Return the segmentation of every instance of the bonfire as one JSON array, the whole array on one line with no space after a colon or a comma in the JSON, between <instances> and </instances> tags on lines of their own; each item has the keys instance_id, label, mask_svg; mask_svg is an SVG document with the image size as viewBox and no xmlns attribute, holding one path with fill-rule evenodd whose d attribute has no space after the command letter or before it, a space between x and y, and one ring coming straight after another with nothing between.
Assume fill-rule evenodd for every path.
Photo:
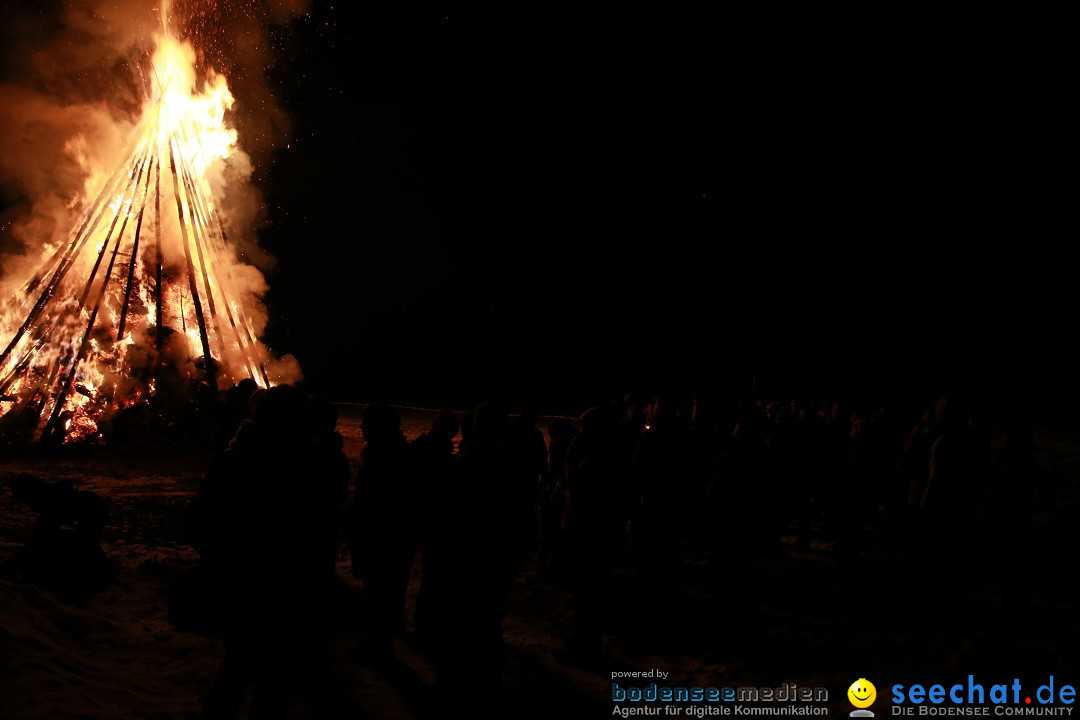
<instances>
[{"instance_id":1,"label":"bonfire","mask_svg":"<svg viewBox=\"0 0 1080 720\"><path fill-rule=\"evenodd\" d=\"M7 436L58 442L102 440L103 424L119 412L139 406L185 402L213 395L245 377L264 387L289 378L260 339L266 320L260 297L266 286L260 271L246 263L230 238L222 200L229 191L229 164L239 153L237 133L226 120L234 101L225 77L209 67L198 67L194 47L172 35L163 8L161 30L140 64L141 95L138 114L127 127L127 143L109 167L95 167L85 158L85 189L69 203L71 221L64 232L40 239L28 252L27 271L17 278L5 277L6 298L0 314L0 421ZM70 152L78 152L78 142L71 142Z\"/></svg>"}]
</instances>

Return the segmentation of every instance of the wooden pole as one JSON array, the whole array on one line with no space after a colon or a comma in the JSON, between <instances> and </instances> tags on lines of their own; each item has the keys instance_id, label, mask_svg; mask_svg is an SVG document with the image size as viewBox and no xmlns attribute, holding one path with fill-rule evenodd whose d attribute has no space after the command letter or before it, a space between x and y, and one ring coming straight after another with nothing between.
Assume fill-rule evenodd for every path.
<instances>
[{"instance_id":1,"label":"wooden pole","mask_svg":"<svg viewBox=\"0 0 1080 720\"><path fill-rule=\"evenodd\" d=\"M184 164L184 158L180 157L181 169L189 202L189 213L192 226L192 235L197 252L197 256L204 283L204 288L207 299L207 305L212 319L216 319L216 308L208 274L202 244L199 240L204 231L205 226L201 219L201 212L197 213L197 207L201 202L201 196Z\"/></svg>"},{"instance_id":2,"label":"wooden pole","mask_svg":"<svg viewBox=\"0 0 1080 720\"><path fill-rule=\"evenodd\" d=\"M216 333L223 358L226 350L225 345L225 339L221 333L217 317L216 306L203 251L203 244L201 240L205 231L199 207L203 199L196 186L186 165L184 156L180 155L178 159L180 172L187 195L191 231L190 235L197 252L197 256L203 281L203 286L209 312L209 321ZM208 338L210 334L208 325Z\"/></svg>"},{"instance_id":3,"label":"wooden pole","mask_svg":"<svg viewBox=\"0 0 1080 720\"><path fill-rule=\"evenodd\" d=\"M146 175L146 182L144 186L143 198L140 204L137 224L134 234L131 255L128 265L128 271L117 334L117 342L122 340L128 311L134 277L135 267L137 262L139 242L146 201L148 196L150 176L153 171L154 160L151 159L151 169Z\"/></svg>"},{"instance_id":4,"label":"wooden pole","mask_svg":"<svg viewBox=\"0 0 1080 720\"><path fill-rule=\"evenodd\" d=\"M248 327L242 305L238 303L236 320L234 323L231 313L229 317L235 331L238 325L249 347L254 348L255 344ZM212 211L219 229L220 247L220 252L227 252L227 240L222 220L216 211ZM230 292L239 297L235 282L230 268L226 266L226 278ZM270 384L263 364L258 362L257 366L258 371L257 378L262 380L262 387L269 387ZM256 367L254 354L251 358L252 367Z\"/></svg>"},{"instance_id":5,"label":"wooden pole","mask_svg":"<svg viewBox=\"0 0 1080 720\"><path fill-rule=\"evenodd\" d=\"M224 303L225 312L238 347L240 348L247 371L256 379L259 375L257 370L262 372L262 378L266 387L265 373L255 361L249 346L253 344L249 335L247 344L242 338L231 306L227 297ZM193 192L194 182L190 170L184 163L184 158L180 157L180 162L186 181L189 185L189 198L193 193L197 203L197 209L201 227L205 229L205 237L215 239L212 227L211 211L201 193ZM213 247L211 242L207 242L206 252L215 250L221 253L225 249L222 226L219 218L217 224L222 236L217 238L217 248ZM203 249L199 245L199 256L208 293L210 285L209 268L203 261ZM231 272L227 265L225 269L229 283L225 288L226 293L237 294L231 282ZM212 316L217 328L217 318L211 305ZM219 271L217 279L221 283L223 279ZM218 272L220 269L216 264L213 269ZM224 346L224 337L220 337L222 343Z\"/></svg>"},{"instance_id":6,"label":"wooden pole","mask_svg":"<svg viewBox=\"0 0 1080 720\"><path fill-rule=\"evenodd\" d=\"M169 143L170 167L172 172L175 198L181 230L190 291L196 315L208 378L212 391L217 392L216 370L210 348L205 319L203 314L202 305L198 295L198 290L188 237L188 231L184 215L172 139Z\"/></svg>"},{"instance_id":7,"label":"wooden pole","mask_svg":"<svg viewBox=\"0 0 1080 720\"><path fill-rule=\"evenodd\" d=\"M36 322L53 297L57 289L75 260L81 253L88 239L95 231L103 216L106 206L97 202L98 211L90 223L91 214L87 216L69 245L61 261L54 271L48 283L3 352L0 356L0 368L5 365L11 353L18 345L28 328ZM107 195L112 195L120 184L125 174L115 170L110 180L104 184L110 191L99 193L99 201ZM134 159L134 154L129 159Z\"/></svg>"},{"instance_id":8,"label":"wooden pole","mask_svg":"<svg viewBox=\"0 0 1080 720\"><path fill-rule=\"evenodd\" d=\"M69 249L75 246L90 221L98 211L105 197L111 195L111 188L117 184L122 175L115 170L113 175L102 185L90 207L83 214L83 218L76 230L72 234ZM48 275L56 265L65 255L62 244L38 270L27 283L24 287L24 293L30 294ZM123 160L116 170L129 168L135 157L140 146L138 140L140 135L136 134L123 153ZM99 215L94 227L89 233L92 233L101 216Z\"/></svg>"},{"instance_id":9,"label":"wooden pole","mask_svg":"<svg viewBox=\"0 0 1080 720\"><path fill-rule=\"evenodd\" d=\"M104 241L85 285L79 304L80 308L85 306L98 270L108 247L120 216L124 214L124 226L126 226L128 215L123 209L123 205L127 197L128 190L126 189L120 199L120 206L114 215ZM138 171L133 183L129 181L133 199L143 172L147 158L145 156L139 161ZM107 279L102 281L107 282Z\"/></svg>"},{"instance_id":10,"label":"wooden pole","mask_svg":"<svg viewBox=\"0 0 1080 720\"><path fill-rule=\"evenodd\" d=\"M84 359L102 301L105 295L126 226L130 217L129 213L124 213L125 218L113 244L113 249L95 301L77 352L61 381L60 391L55 396L55 402L49 420L44 429L41 440L52 437L69 394L80 362ZM138 179L141 179L143 166L141 162ZM108 240L101 247L107 248Z\"/></svg>"},{"instance_id":11,"label":"wooden pole","mask_svg":"<svg viewBox=\"0 0 1080 720\"><path fill-rule=\"evenodd\" d=\"M242 306L237 306L238 322L234 322L230 311L229 318L235 331L237 323L243 331L249 347L254 351L255 343L249 331L246 318L243 313ZM219 213L212 209L208 209L208 214L212 214L219 228L219 252L227 252L226 234ZM263 363L257 363L258 373L253 373L257 382L261 379L263 387L269 387L269 382ZM237 296L236 287L232 277L231 269L226 266L226 278L229 285L228 290ZM195 132L194 140L196 145L202 150L201 137ZM255 363L254 356L252 356L249 369L253 370ZM237 335L239 344L243 344Z\"/></svg>"},{"instance_id":12,"label":"wooden pole","mask_svg":"<svg viewBox=\"0 0 1080 720\"><path fill-rule=\"evenodd\" d=\"M161 160L159 155L156 165L155 180L155 215L156 219L155 264L155 294L156 316L156 342L157 354L156 365L161 366L164 337L162 294L162 218L160 206L161 199L160 182Z\"/></svg>"}]
</instances>

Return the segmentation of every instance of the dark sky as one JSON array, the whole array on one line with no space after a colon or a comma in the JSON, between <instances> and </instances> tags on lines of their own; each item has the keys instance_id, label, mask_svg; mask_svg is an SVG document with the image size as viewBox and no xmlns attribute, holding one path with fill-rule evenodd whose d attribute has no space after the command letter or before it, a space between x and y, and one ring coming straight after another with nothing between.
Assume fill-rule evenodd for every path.
<instances>
[{"instance_id":1,"label":"dark sky","mask_svg":"<svg viewBox=\"0 0 1080 720\"><path fill-rule=\"evenodd\" d=\"M341 399L465 405L493 395L536 398L549 407L576 410L627 391L746 391L755 375L770 391L820 396L857 387L919 388L953 378L1018 385L1070 378L1074 275L1062 226L1066 182L1064 51L1051 17L869 13L799 16L674 4L416 2L314 3L310 14L275 30L271 86L294 123L291 139L256 170L270 209L260 241L279 261L270 279L268 345L299 357L309 387Z\"/></svg>"},{"instance_id":2,"label":"dark sky","mask_svg":"<svg viewBox=\"0 0 1080 720\"><path fill-rule=\"evenodd\" d=\"M365 397L386 394L414 400L494 391L591 398L633 387L640 390L745 387L755 372L816 393L858 382L887 385L948 377L1016 378L1047 370L1060 343L1068 271L1053 257L1051 209L1064 195L1047 157L1057 151L1056 46L1020 36L1028 30L1003 18L784 17L711 10L673 13L664 5L585 10L572 2L496 8L474 2L324 7L289 30L295 52L274 76L298 124L293 148L278 155L267 182L275 226L263 236L283 267L272 282L272 345L296 351L309 375Z\"/></svg>"}]
</instances>

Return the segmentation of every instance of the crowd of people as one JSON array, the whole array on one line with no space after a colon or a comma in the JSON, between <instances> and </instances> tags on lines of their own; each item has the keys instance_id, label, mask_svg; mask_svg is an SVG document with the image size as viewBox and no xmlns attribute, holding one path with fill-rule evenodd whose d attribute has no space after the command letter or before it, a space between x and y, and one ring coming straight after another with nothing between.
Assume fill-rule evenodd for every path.
<instances>
[{"instance_id":1,"label":"crowd of people","mask_svg":"<svg viewBox=\"0 0 1080 720\"><path fill-rule=\"evenodd\" d=\"M319 646L340 549L347 549L352 574L362 583L364 595L363 642L349 653L358 662L380 664L391 659L393 636L404 633L407 586L418 557L423 578L416 604L416 634L436 658L439 690L448 702L477 680L498 685L502 647L502 619L515 576L535 546L538 495L549 466L548 447L536 413L528 409L515 417L501 403L485 403L463 418L448 410L437 415L429 430L410 442L402 432L400 414L387 403L366 406L361 423L364 445L357 474L351 477L333 404L289 384L262 390L246 380L229 391L213 442L214 458L194 500L187 523L188 538L202 561L174 590L171 615L187 629L220 632L227 650L206 705L205 717L234 717L253 686L252 713L276 716L284 710L290 673Z\"/></svg>"},{"instance_id":2,"label":"crowd of people","mask_svg":"<svg viewBox=\"0 0 1080 720\"><path fill-rule=\"evenodd\" d=\"M1020 564L1024 523L1054 496L1038 472L1031 428L1011 417L991 426L959 395L941 394L912 422L885 406L766 401L725 407L700 399L685 404L662 394L640 403L629 397L588 409L577 419L553 418L542 431L536 408L486 401L470 413L439 412L428 431L409 442L396 409L381 402L365 407L361 424L364 446L353 477L331 403L288 384L264 390L247 381L231 389L214 443L215 457L190 511L189 532L219 599L216 609L227 653L207 705L206 717L233 717L254 682L256 707L283 708L290 668L321 632L322 606L334 586L337 555L344 548L364 592L364 637L350 655L359 662L380 663L393 657L393 638L406 632L406 593L412 572L421 576L411 627L435 660L438 687L446 700L475 683L498 687L502 663L502 624L514 583L527 559L535 558L540 578L561 582L573 597L573 625L556 660L585 666L601 657L604 617L616 602L609 582L617 567L635 572L660 615L690 555L707 558L716 604L725 611L742 611L750 596L724 592L724 577L751 577L756 558L785 548L826 551L841 565L871 555L918 558L929 582L960 553Z\"/></svg>"}]
</instances>

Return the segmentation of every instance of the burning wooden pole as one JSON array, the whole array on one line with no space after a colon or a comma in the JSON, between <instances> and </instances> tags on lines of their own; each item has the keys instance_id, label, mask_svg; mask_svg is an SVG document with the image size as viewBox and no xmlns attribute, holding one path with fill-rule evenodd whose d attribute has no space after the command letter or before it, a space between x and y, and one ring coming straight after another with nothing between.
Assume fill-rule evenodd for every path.
<instances>
[{"instance_id":1,"label":"burning wooden pole","mask_svg":"<svg viewBox=\"0 0 1080 720\"><path fill-rule=\"evenodd\" d=\"M118 208L113 217L108 231L99 251L97 257L88 277L78 306L84 308L101 263L121 215L124 215L124 223L117 238L121 237L128 220L129 215L123 208L125 201L129 202L127 198L128 190L126 189L120 198ZM148 153L139 162L137 172L129 185L132 199L133 200L146 163L149 157L149 148ZM106 277L102 282L108 282Z\"/></svg>"},{"instance_id":2,"label":"burning wooden pole","mask_svg":"<svg viewBox=\"0 0 1080 720\"><path fill-rule=\"evenodd\" d=\"M155 285L156 361L155 366L159 368L162 364L162 355L164 342L162 276L162 227L160 177L161 169L160 158L156 165L155 176L155 260Z\"/></svg>"},{"instance_id":3,"label":"burning wooden pole","mask_svg":"<svg viewBox=\"0 0 1080 720\"><path fill-rule=\"evenodd\" d=\"M262 362L257 362L254 353L255 344L248 326L248 322L242 305L238 302L236 308L236 316L234 320L230 307L229 319L237 339L238 344L252 349L249 360L252 374L262 387L269 387L270 383ZM215 210L211 210L219 232L218 236L219 244L217 249L219 253L228 254L227 241L224 225L219 214ZM225 278L229 291L233 297L240 297L230 266L226 265L225 272ZM240 329L243 333L243 340L240 336ZM257 369L257 374L253 371Z\"/></svg>"},{"instance_id":4,"label":"burning wooden pole","mask_svg":"<svg viewBox=\"0 0 1080 720\"><path fill-rule=\"evenodd\" d=\"M229 318L235 332L238 327L243 331L243 336L248 347L254 348L255 346L242 305L237 302L235 322L230 311ZM219 253L228 254L226 232L219 213L214 208L209 209L218 228L218 245L216 249ZM250 359L252 371L257 365L258 373L252 373L257 381L261 380L261 387L269 387L270 383L264 366L261 362L257 363L252 355ZM225 271L225 277L229 293L234 297L240 296L230 267L226 264ZM238 345L245 345L237 334Z\"/></svg>"},{"instance_id":5,"label":"burning wooden pole","mask_svg":"<svg viewBox=\"0 0 1080 720\"><path fill-rule=\"evenodd\" d=\"M201 221L201 214L198 209L201 202L201 195L197 190L188 172L183 156L179 160L179 169L185 187L190 223L190 238L196 249L196 255L198 259L209 316L209 321L213 328L218 331L216 336L220 345L221 354L223 358L226 351L224 338L221 334L216 309L213 292L205 261L201 239L204 233L204 225Z\"/></svg>"},{"instance_id":6,"label":"burning wooden pole","mask_svg":"<svg viewBox=\"0 0 1080 720\"><path fill-rule=\"evenodd\" d=\"M121 179L123 175L116 172L102 185L90 207L84 211L82 219L71 235L71 241L68 245L68 251L75 247L91 220L99 210L105 198L110 196ZM34 290L63 258L67 256L61 245L41 266L24 287L24 292L28 294ZM125 161L119 168L128 167L137 154L138 145L136 136L125 149L123 154ZM104 212L103 208L88 233L93 233Z\"/></svg>"},{"instance_id":7,"label":"burning wooden pole","mask_svg":"<svg viewBox=\"0 0 1080 720\"><path fill-rule=\"evenodd\" d=\"M206 203L201 194L194 193L195 205L200 225L205 231L204 238L210 238L205 243L207 252L214 251L221 255L226 253L223 226L220 219ZM247 372L263 387L270 386L261 364L256 363L251 350L253 343L245 327L246 344L240 333L231 305L227 300L224 304L227 317L238 347L241 351ZM185 177L185 181L189 188L189 198L193 193L194 183L188 166L181 157L181 168ZM203 260L203 245L199 244L199 256L208 294L211 281L207 267ZM226 292L234 297L239 296L226 263ZM220 235L215 237L212 213L215 217ZM211 310L215 325L219 327L213 304ZM224 283L220 273L217 278L219 283ZM215 247L212 242L215 238L218 241ZM238 302L237 311L241 310ZM218 270L218 263L214 268Z\"/></svg>"},{"instance_id":8,"label":"burning wooden pole","mask_svg":"<svg viewBox=\"0 0 1080 720\"><path fill-rule=\"evenodd\" d=\"M138 256L139 243L149 185L150 176L154 169L159 163L152 160L151 170L147 174L147 181L144 188L143 198L139 206L138 219L133 239L131 254L128 266L128 270L117 333L117 342L122 341L124 334L126 319L129 307Z\"/></svg>"},{"instance_id":9,"label":"burning wooden pole","mask_svg":"<svg viewBox=\"0 0 1080 720\"><path fill-rule=\"evenodd\" d=\"M169 143L170 163L173 179L175 201L177 206L187 271L189 287L198 325L201 343L204 355L204 362L210 387L216 393L218 389L213 357L211 353L206 324L198 291L188 237L188 232L184 215L172 139Z\"/></svg>"},{"instance_id":10,"label":"burning wooden pole","mask_svg":"<svg viewBox=\"0 0 1080 720\"><path fill-rule=\"evenodd\" d=\"M28 329L36 323L50 302L91 235L95 232L104 214L106 207L102 202L105 197L113 195L126 175L118 171L105 183L94 205L95 212L87 214L64 252L60 262L52 271L51 277L22 323L16 331L5 349L0 355L0 367L4 367L12 353L19 344ZM128 159L128 163L136 157L134 151Z\"/></svg>"},{"instance_id":11,"label":"burning wooden pole","mask_svg":"<svg viewBox=\"0 0 1080 720\"><path fill-rule=\"evenodd\" d=\"M49 419L43 430L41 441L55 436L58 423L72 388L79 365L85 357L102 302L106 294L116 260L130 216L130 204L126 212L123 205L126 198L122 198L117 210L117 216L124 214L124 219L113 243L113 249L77 352L71 362L62 378L59 390L55 395L54 405ZM140 163L131 198L133 201L149 155ZM102 245L103 253L108 246L109 241L108 237ZM93 279L88 280L88 288Z\"/></svg>"},{"instance_id":12,"label":"burning wooden pole","mask_svg":"<svg viewBox=\"0 0 1080 720\"><path fill-rule=\"evenodd\" d=\"M200 272L203 279L204 289L211 318L216 320L216 307L205 260L203 249L203 244L200 239L204 233L205 224L201 220L201 213L197 212L197 207L200 203L200 197L189 174L181 159L181 168L188 199L189 214L191 222L192 236L196 249Z\"/></svg>"}]
</instances>

